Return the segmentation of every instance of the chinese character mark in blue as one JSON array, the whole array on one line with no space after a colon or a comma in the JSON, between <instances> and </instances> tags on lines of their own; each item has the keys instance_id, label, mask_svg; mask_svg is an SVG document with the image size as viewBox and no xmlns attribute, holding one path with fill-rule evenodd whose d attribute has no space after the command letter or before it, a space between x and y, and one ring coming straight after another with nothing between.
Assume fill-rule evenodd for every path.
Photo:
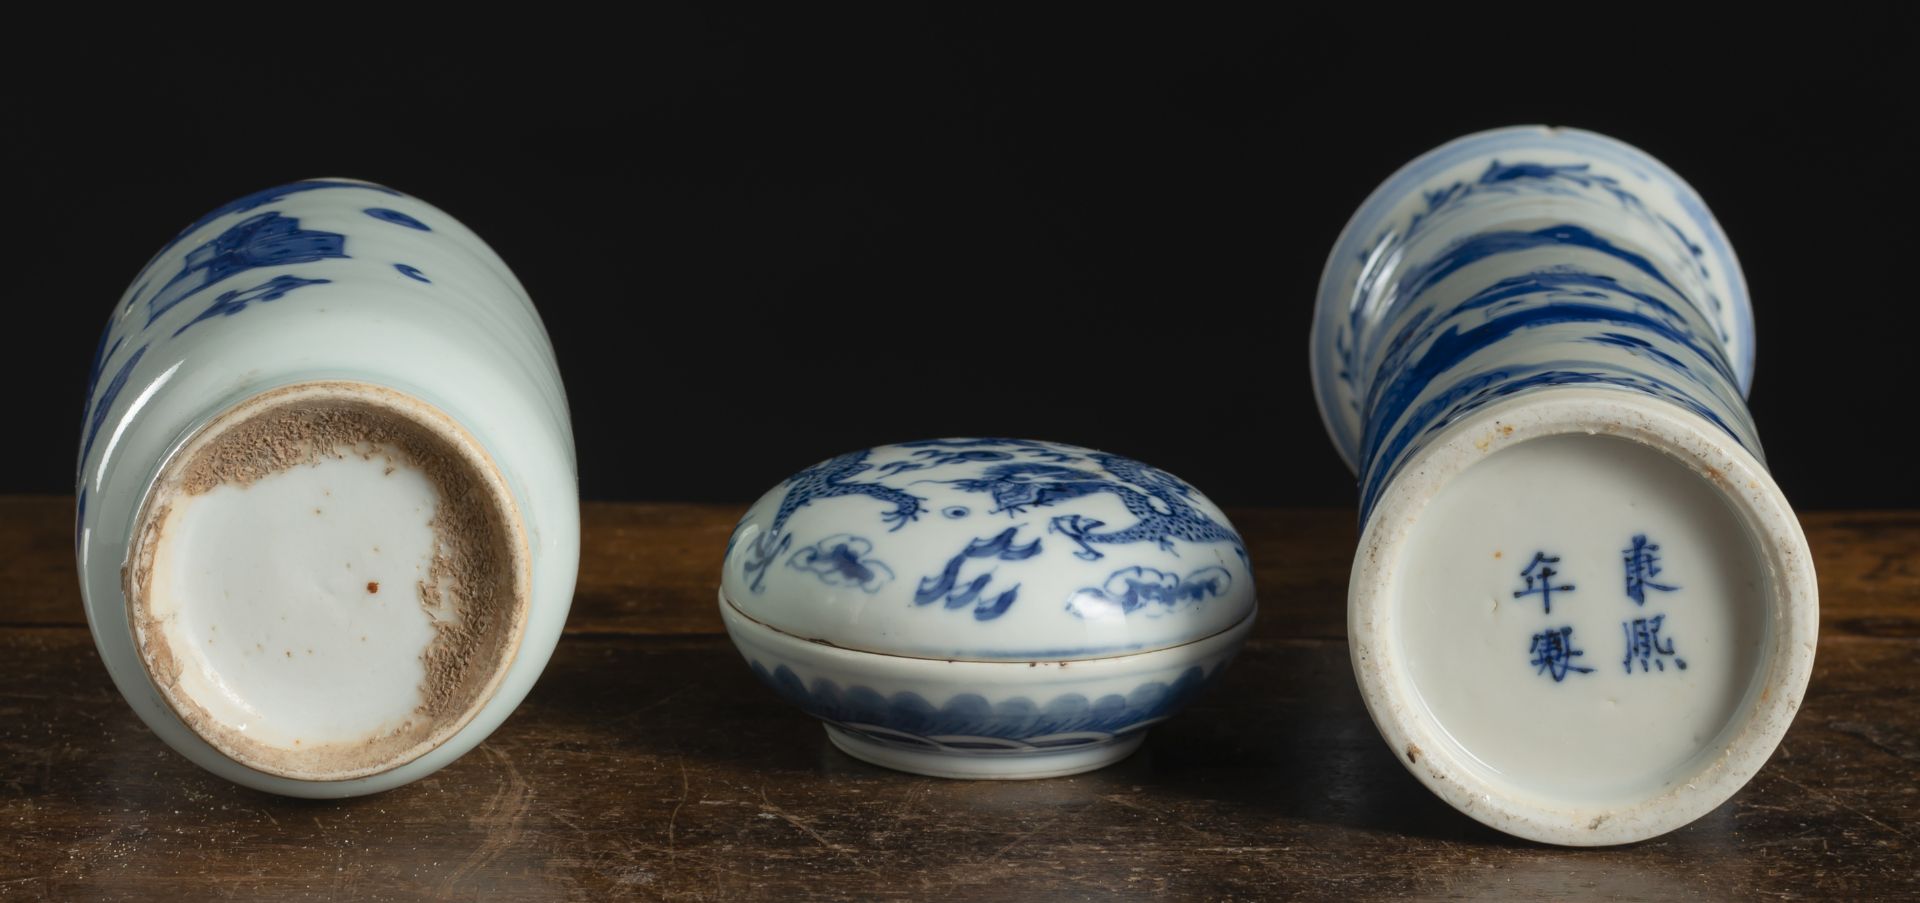
<instances>
[{"instance_id":1,"label":"chinese character mark in blue","mask_svg":"<svg viewBox=\"0 0 1920 903\"><path fill-rule=\"evenodd\" d=\"M1654 670L1665 671L1665 661L1670 658L1679 670L1686 670L1686 661L1676 656L1673 639L1668 636L1662 646L1660 632L1665 615L1657 615L1650 618L1639 618L1623 623L1626 645L1626 652L1623 662L1626 672L1631 674L1636 660L1640 663L1643 673Z\"/></svg>"},{"instance_id":2,"label":"chinese character mark in blue","mask_svg":"<svg viewBox=\"0 0 1920 903\"><path fill-rule=\"evenodd\" d=\"M1571 584L1556 586L1552 585L1552 578L1559 573L1548 565L1560 562L1560 557L1547 555L1543 552L1536 552L1534 558L1520 574L1525 580L1525 589L1513 591L1514 598L1519 599L1536 594L1541 596L1545 613L1551 614L1551 593L1556 592L1570 592L1576 588Z\"/></svg>"},{"instance_id":3,"label":"chinese character mark in blue","mask_svg":"<svg viewBox=\"0 0 1920 903\"><path fill-rule=\"evenodd\" d=\"M1645 604L1645 590L1675 591L1680 587L1655 583L1652 579L1660 574L1658 550L1660 546L1648 542L1645 534L1633 536L1630 548L1623 551L1625 566L1626 595L1641 606Z\"/></svg>"},{"instance_id":4,"label":"chinese character mark in blue","mask_svg":"<svg viewBox=\"0 0 1920 903\"><path fill-rule=\"evenodd\" d=\"M1590 673L1595 669L1573 664L1572 659L1584 655L1584 651L1574 648L1571 640L1572 626L1550 629L1534 635L1529 650L1533 657L1531 663L1536 669L1536 674L1549 674L1556 683L1563 681L1569 672Z\"/></svg>"}]
</instances>

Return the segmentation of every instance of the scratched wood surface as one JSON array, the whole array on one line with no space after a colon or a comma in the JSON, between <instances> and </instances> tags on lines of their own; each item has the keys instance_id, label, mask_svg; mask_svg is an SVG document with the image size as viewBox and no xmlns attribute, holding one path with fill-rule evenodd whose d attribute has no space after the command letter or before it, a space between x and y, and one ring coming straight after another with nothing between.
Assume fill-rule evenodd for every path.
<instances>
[{"instance_id":1,"label":"scratched wood surface","mask_svg":"<svg viewBox=\"0 0 1920 903\"><path fill-rule=\"evenodd\" d=\"M1342 609L1354 528L1350 511L1236 511L1256 562L1263 607L1257 634L1224 680L1184 715L1154 729L1140 754L1092 775L1036 782L974 783L918 778L866 766L835 751L817 726L755 683L726 640L712 606L718 558L738 509L687 505L589 505L580 585L567 636L529 700L479 749L430 778L379 796L342 802L289 801L232 786L198 770L147 733L110 685L85 626L71 565L71 500L0 497L0 898L905 899L1301 898L1920 898L1920 572L1920 513L1813 513L1804 518L1821 574L1823 628L1815 676L1800 715L1775 757L1734 800L1690 826L1642 845L1574 851L1520 842L1483 828L1428 795L1381 744L1360 703L1347 662Z\"/></svg>"}]
</instances>

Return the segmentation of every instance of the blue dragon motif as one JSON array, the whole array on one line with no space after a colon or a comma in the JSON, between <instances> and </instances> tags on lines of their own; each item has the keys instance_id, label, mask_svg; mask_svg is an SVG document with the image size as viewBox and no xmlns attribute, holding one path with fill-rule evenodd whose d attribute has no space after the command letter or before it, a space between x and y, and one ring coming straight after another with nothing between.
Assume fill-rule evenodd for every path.
<instances>
[{"instance_id":1,"label":"blue dragon motif","mask_svg":"<svg viewBox=\"0 0 1920 903\"><path fill-rule=\"evenodd\" d=\"M1014 455L1009 452L977 449L953 451L933 449L923 449L914 453L914 459L903 459L880 466L878 472L887 476L894 476L906 472L955 464L976 463L1014 460Z\"/></svg>"},{"instance_id":2,"label":"blue dragon motif","mask_svg":"<svg viewBox=\"0 0 1920 903\"><path fill-rule=\"evenodd\" d=\"M945 439L923 440L900 443L898 447L936 450L941 449L974 449L1008 447L1021 454L1058 463L1068 463L1079 460L1079 456L1062 449L1058 444L1035 440L1004 438L971 438L967 439Z\"/></svg>"},{"instance_id":3,"label":"blue dragon motif","mask_svg":"<svg viewBox=\"0 0 1920 903\"><path fill-rule=\"evenodd\" d=\"M1178 540L1199 544L1227 543L1244 564L1248 559L1242 539L1228 526L1208 513L1193 487L1166 472L1122 456L1029 440L993 439L941 439L845 453L797 473L783 485L785 491L762 531L749 531L745 520L729 541L729 557L741 546L741 568L752 592L761 592L771 564L792 553L789 563L831 582L859 583L872 592L877 571L867 557L873 546L794 550L794 537L786 528L797 511L824 499L858 494L885 504L879 519L896 532L928 511L928 499L878 481L917 471L960 465L964 478L918 480L992 498L985 513L1017 516L1100 494L1113 495L1134 520L1116 528L1084 513L1062 514L1048 519L1046 531L1067 536L1077 547L1074 556L1093 562L1107 556L1102 547L1150 541L1171 554ZM1040 554L1042 540L1017 541L1024 522L988 536L977 535L940 572L922 578L913 597L913 605L972 609L976 620L992 620L1005 613L1018 596L1019 585L992 587L993 573L962 575L969 562L1020 562ZM1205 579L1183 592L1168 590L1160 603L1195 601L1222 590L1226 583ZM1141 607L1149 589L1113 589L1114 603L1128 611ZM948 504L940 512L949 521L969 516L970 506ZM871 460L878 450L884 461Z\"/></svg>"},{"instance_id":4,"label":"blue dragon motif","mask_svg":"<svg viewBox=\"0 0 1920 903\"><path fill-rule=\"evenodd\" d=\"M1075 514L1051 518L1048 530L1066 535L1082 548L1075 556L1096 561L1105 555L1093 546L1153 541L1164 550L1173 551L1175 538L1196 543L1228 542L1243 561L1247 558L1242 540L1234 531L1211 518L1192 504L1193 487L1166 472L1134 460L1095 451L1087 455L1105 471L1104 475L1056 464L1021 462L990 465L980 478L949 481L960 490L990 494L997 506L990 512L1017 515L1032 507L1045 507L1098 493L1113 493L1137 520L1125 528L1103 532L1104 521Z\"/></svg>"},{"instance_id":5,"label":"blue dragon motif","mask_svg":"<svg viewBox=\"0 0 1920 903\"><path fill-rule=\"evenodd\" d=\"M925 440L901 443L900 447L917 449L911 459L897 461L881 466L880 472L889 476L905 472L955 464L1010 461L1021 455L1032 458L1064 464L1083 460L1078 456L1050 444L1033 440L986 438Z\"/></svg>"},{"instance_id":6,"label":"blue dragon motif","mask_svg":"<svg viewBox=\"0 0 1920 903\"><path fill-rule=\"evenodd\" d=\"M820 500L851 495L862 495L894 506L880 517L894 531L917 519L923 512L922 503L924 499L907 492L875 483L848 481L873 469L873 465L867 462L870 449L840 455L795 474L786 483L788 490L768 530L753 540L743 567L753 577L750 587L755 593L762 590L766 570L774 559L791 546L792 536L784 532L787 521L798 510Z\"/></svg>"},{"instance_id":7,"label":"blue dragon motif","mask_svg":"<svg viewBox=\"0 0 1920 903\"><path fill-rule=\"evenodd\" d=\"M901 490L874 483L854 483L849 480L874 469L867 461L870 449L840 455L797 473L787 481L788 490L769 529L770 533L779 534L794 512L819 500L852 495L863 495L881 502L893 504L893 509L881 515L882 521L891 525L889 531L895 531L918 518L923 512L921 505L924 499Z\"/></svg>"}]
</instances>

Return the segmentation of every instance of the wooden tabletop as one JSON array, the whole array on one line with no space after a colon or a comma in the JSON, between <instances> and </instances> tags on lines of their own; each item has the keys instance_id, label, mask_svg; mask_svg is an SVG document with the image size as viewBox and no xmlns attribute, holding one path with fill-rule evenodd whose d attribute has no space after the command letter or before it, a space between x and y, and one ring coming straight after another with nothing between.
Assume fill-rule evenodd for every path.
<instances>
[{"instance_id":1,"label":"wooden tabletop","mask_svg":"<svg viewBox=\"0 0 1920 903\"><path fill-rule=\"evenodd\" d=\"M1800 715L1771 761L1727 804L1686 828L1636 846L1591 850L1551 848L1505 837L1451 810L1416 782L1382 744L1357 695L1344 642L1344 595L1355 536L1352 511L1241 510L1230 514L1249 542L1263 607L1253 639L1222 681L1181 716L1153 729L1140 753L1113 767L1077 777L1013 783L932 780L871 767L837 752L814 722L758 684L725 638L713 602L721 552L739 509L714 505L588 504L580 581L566 636L527 702L481 747L434 776L386 794L335 803L282 799L231 785L195 767L147 732L111 685L86 628L73 572L71 499L0 497L0 869L0 898L352 898L943 899L1234 898L1707 898L1920 896L1920 513L1815 512L1803 518L1818 564L1823 608L1817 667Z\"/></svg>"}]
</instances>

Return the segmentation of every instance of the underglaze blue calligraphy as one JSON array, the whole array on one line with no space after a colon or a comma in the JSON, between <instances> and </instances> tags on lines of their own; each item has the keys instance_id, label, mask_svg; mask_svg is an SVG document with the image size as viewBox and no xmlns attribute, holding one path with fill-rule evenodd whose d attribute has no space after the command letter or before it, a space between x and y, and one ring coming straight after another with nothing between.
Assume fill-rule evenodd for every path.
<instances>
[{"instance_id":1,"label":"underglaze blue calligraphy","mask_svg":"<svg viewBox=\"0 0 1920 903\"><path fill-rule=\"evenodd\" d=\"M1672 637L1663 638L1660 633L1665 618L1664 614L1650 617L1637 618L1623 623L1626 651L1623 664L1628 675L1634 673L1634 665L1638 662L1642 673L1655 670L1665 671L1667 662L1671 661L1679 671L1687 668L1685 660L1677 657Z\"/></svg>"},{"instance_id":2,"label":"underglaze blue calligraphy","mask_svg":"<svg viewBox=\"0 0 1920 903\"><path fill-rule=\"evenodd\" d=\"M1641 534L1633 536L1630 547L1623 551L1625 570L1625 592L1636 604L1645 605L1645 590L1671 591L1678 590L1677 586L1663 584L1653 581L1661 572L1658 553L1660 546L1648 542L1646 535Z\"/></svg>"},{"instance_id":3,"label":"underglaze blue calligraphy","mask_svg":"<svg viewBox=\"0 0 1920 903\"><path fill-rule=\"evenodd\" d=\"M1574 664L1573 659L1584 655L1584 651L1575 648L1572 638L1573 627L1567 626L1535 633L1528 650L1532 657L1531 664L1536 668L1536 674L1549 675L1556 683L1564 681L1569 673L1590 673L1595 669Z\"/></svg>"},{"instance_id":4,"label":"underglaze blue calligraphy","mask_svg":"<svg viewBox=\"0 0 1920 903\"><path fill-rule=\"evenodd\" d=\"M1531 595L1539 595L1543 606L1543 613L1552 613L1551 600L1553 592L1571 592L1576 588L1571 584L1553 585L1552 578L1558 574L1551 566L1560 562L1559 556L1549 556L1542 552L1537 552L1529 563L1520 573L1525 582L1524 588L1513 592L1514 599L1522 599Z\"/></svg>"}]
</instances>

